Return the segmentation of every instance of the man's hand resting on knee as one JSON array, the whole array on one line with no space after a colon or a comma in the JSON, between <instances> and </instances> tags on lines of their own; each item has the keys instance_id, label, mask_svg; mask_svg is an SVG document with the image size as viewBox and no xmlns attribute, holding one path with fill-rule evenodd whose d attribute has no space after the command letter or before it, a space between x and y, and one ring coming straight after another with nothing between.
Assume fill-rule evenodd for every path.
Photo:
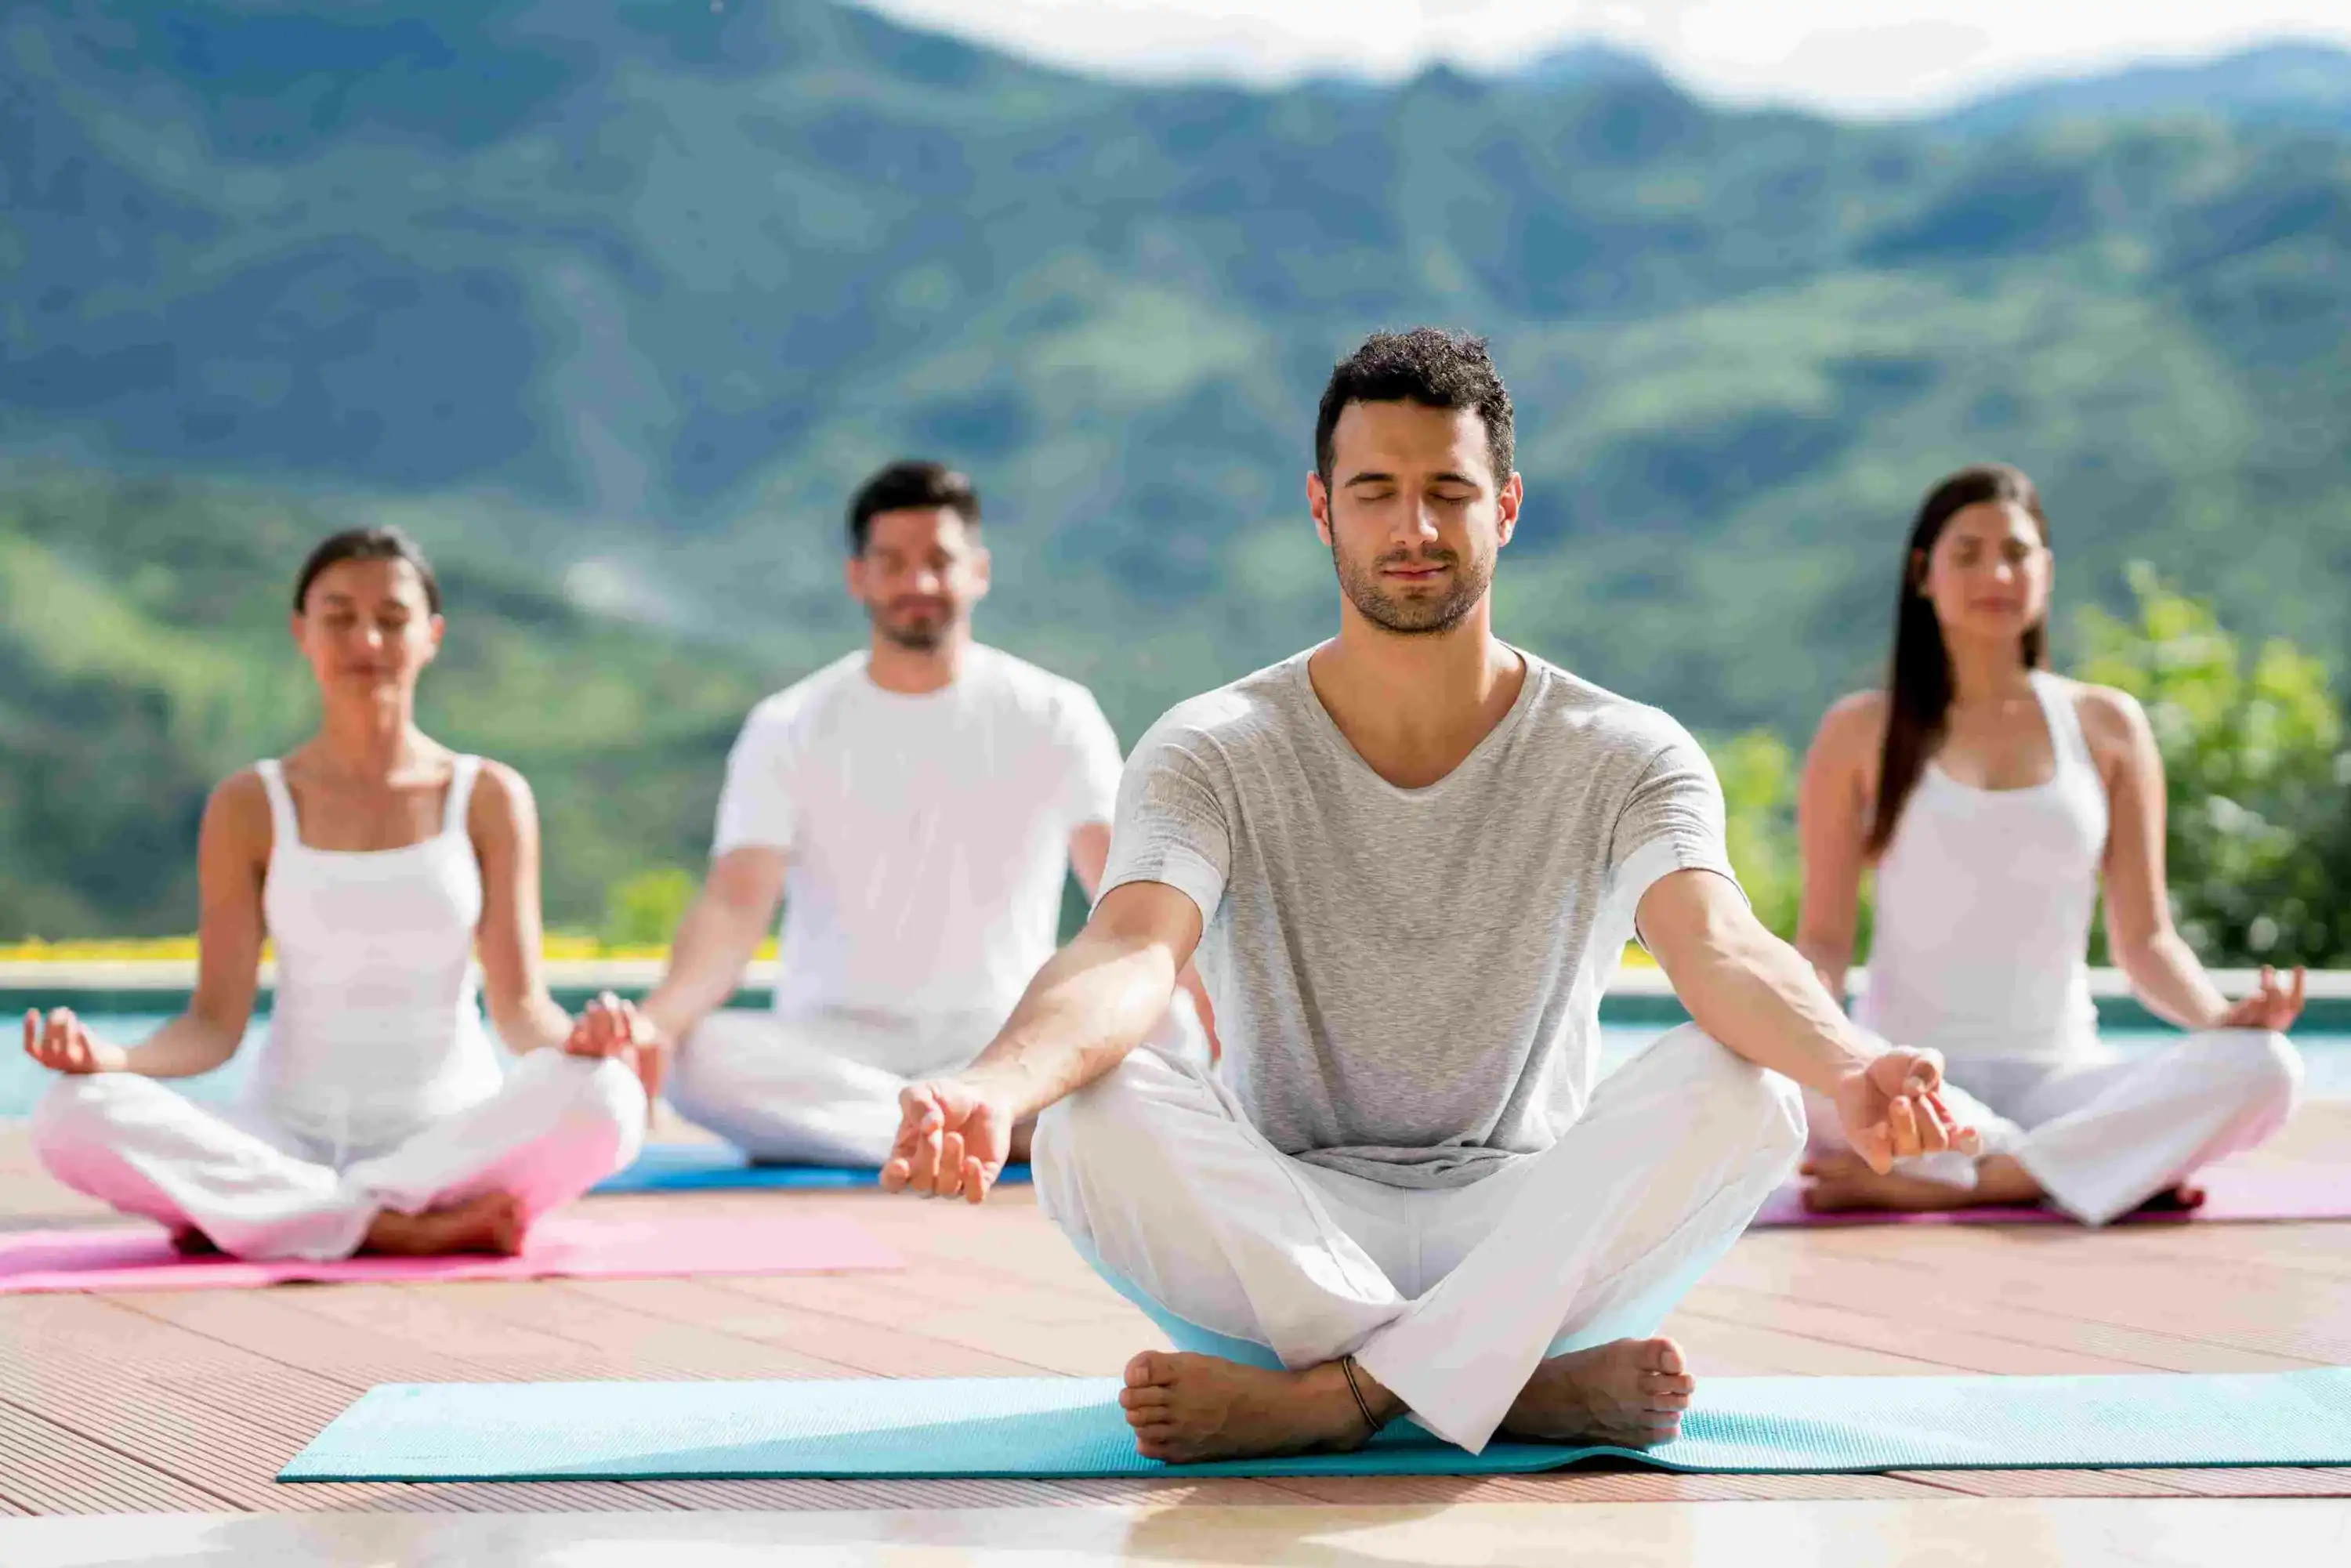
<instances>
[{"instance_id":1,"label":"man's hand resting on knee","mask_svg":"<svg viewBox=\"0 0 2351 1568\"><path fill-rule=\"evenodd\" d=\"M1008 1095L991 1095L985 1086L957 1078L914 1082L901 1092L902 1124L890 1155L880 1172L880 1185L889 1192L911 1191L920 1196L961 1197L975 1204L982 1200L1000 1175L1008 1157L1019 1110Z\"/></svg>"},{"instance_id":2,"label":"man's hand resting on knee","mask_svg":"<svg viewBox=\"0 0 2351 1568\"><path fill-rule=\"evenodd\" d=\"M916 1082L901 1092L902 1124L880 1177L885 1190L981 1201L1009 1159L1016 1126L1115 1066L1165 1016L1178 975L1190 960L1202 929L1199 910L1187 894L1158 883L1132 883L1104 894L1084 929L1040 969L996 1040L956 1077Z\"/></svg>"},{"instance_id":3,"label":"man's hand resting on knee","mask_svg":"<svg viewBox=\"0 0 2351 1568\"><path fill-rule=\"evenodd\" d=\"M1872 1170L1883 1176L1896 1160L1956 1149L1973 1154L1980 1145L1977 1132L1959 1126L1941 1100L1942 1065L1939 1052L1896 1048L1858 1064L1839 1082L1831 1093L1847 1141Z\"/></svg>"}]
</instances>

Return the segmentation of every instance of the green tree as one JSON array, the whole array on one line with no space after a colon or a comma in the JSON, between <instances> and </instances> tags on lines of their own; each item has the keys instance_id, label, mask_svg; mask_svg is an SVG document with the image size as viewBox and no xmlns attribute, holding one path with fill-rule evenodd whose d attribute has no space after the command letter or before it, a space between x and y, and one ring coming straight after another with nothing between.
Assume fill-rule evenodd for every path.
<instances>
[{"instance_id":1,"label":"green tree","mask_svg":"<svg viewBox=\"0 0 2351 1568\"><path fill-rule=\"evenodd\" d=\"M1774 932L1788 938L1794 935L1800 904L1802 869L1793 823L1797 772L1795 759L1787 743L1771 730L1748 731L1709 748L1725 796L1727 848L1733 866L1759 917Z\"/></svg>"},{"instance_id":2,"label":"green tree","mask_svg":"<svg viewBox=\"0 0 2351 1568\"><path fill-rule=\"evenodd\" d=\"M2270 639L2251 660L2209 604L2169 587L2144 562L2126 571L2137 609L2129 621L2090 608L2080 616L2080 678L2127 691L2146 707L2164 762L2168 808L2168 883L2175 917L2199 956L2212 963L2326 963L2351 952L2351 835L2344 830L2343 791L2351 760L2343 750L2344 718L2323 663L2283 640Z\"/></svg>"},{"instance_id":3,"label":"green tree","mask_svg":"<svg viewBox=\"0 0 2351 1568\"><path fill-rule=\"evenodd\" d=\"M697 881L690 872L674 866L660 866L615 881L607 890L605 920L600 937L609 947L666 946L697 891Z\"/></svg>"}]
</instances>

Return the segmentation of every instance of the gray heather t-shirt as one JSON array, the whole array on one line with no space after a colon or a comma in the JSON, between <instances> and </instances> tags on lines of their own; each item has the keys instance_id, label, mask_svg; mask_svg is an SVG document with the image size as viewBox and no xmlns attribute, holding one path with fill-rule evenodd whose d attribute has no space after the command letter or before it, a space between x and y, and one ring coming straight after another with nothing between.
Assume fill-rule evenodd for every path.
<instances>
[{"instance_id":1,"label":"gray heather t-shirt","mask_svg":"<svg viewBox=\"0 0 2351 1568\"><path fill-rule=\"evenodd\" d=\"M1677 722L1531 656L1515 705L1453 773L1428 788L1401 789L1374 774L1326 714L1301 654L1171 709L1139 743L1123 773L1103 892L1134 881L1167 883L1193 898L1205 920L1198 958L1226 1053L1219 1069L1252 1123L1284 1154L1399 1187L1458 1187L1548 1146L1581 1115L1596 1077L1598 1003L1647 887L1672 871L1698 867L1729 877L1719 785L1705 755Z\"/></svg>"}]
</instances>

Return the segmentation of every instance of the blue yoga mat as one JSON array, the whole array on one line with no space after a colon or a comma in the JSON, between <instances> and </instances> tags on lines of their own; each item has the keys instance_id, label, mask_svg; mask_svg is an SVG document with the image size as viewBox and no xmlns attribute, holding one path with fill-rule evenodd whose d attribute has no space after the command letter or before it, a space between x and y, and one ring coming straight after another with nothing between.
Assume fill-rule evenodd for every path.
<instances>
[{"instance_id":1,"label":"blue yoga mat","mask_svg":"<svg viewBox=\"0 0 2351 1568\"><path fill-rule=\"evenodd\" d=\"M761 1166L749 1164L740 1151L723 1144L647 1145L634 1164L598 1184L591 1191L603 1194L678 1190L869 1187L877 1185L877 1172L872 1168L804 1166ZM998 1178L999 1185L1027 1183L1030 1178L1027 1164L1008 1165Z\"/></svg>"},{"instance_id":2,"label":"blue yoga mat","mask_svg":"<svg viewBox=\"0 0 2351 1568\"><path fill-rule=\"evenodd\" d=\"M1454 1474L1540 1471L1608 1455L1684 1471L1773 1473L1952 1469L2351 1465L2351 1368L2250 1375L1720 1378L1705 1381L1678 1439L1650 1451L1496 1442L1475 1457L1404 1421L1356 1453L1171 1466L1139 1457L1115 1401L1116 1380L1076 1378L379 1385L363 1395L280 1472L283 1482L899 1477L1070 1477L1152 1474Z\"/></svg>"}]
</instances>

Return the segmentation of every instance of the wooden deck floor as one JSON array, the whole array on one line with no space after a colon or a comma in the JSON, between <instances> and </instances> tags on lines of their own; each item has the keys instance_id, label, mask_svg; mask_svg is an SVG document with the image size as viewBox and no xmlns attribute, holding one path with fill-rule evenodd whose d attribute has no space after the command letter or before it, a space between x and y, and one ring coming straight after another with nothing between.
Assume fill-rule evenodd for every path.
<instances>
[{"instance_id":1,"label":"wooden deck floor","mask_svg":"<svg viewBox=\"0 0 2351 1568\"><path fill-rule=\"evenodd\" d=\"M883 1482L758 1481L277 1486L274 1471L358 1394L375 1382L1113 1374L1155 1331L1092 1276L1019 1190L976 1211L864 1194L714 1195L595 1198L615 1207L755 1212L779 1201L852 1216L903 1249L913 1265L903 1275L281 1288L266 1291L0 1297L0 1513L867 1510L1132 1504L1409 1505L1776 1499L2351 1496L2351 1469L1949 1472L1829 1477L1688 1477L1624 1469L1523 1478ZM1698 1374L2247 1371L2351 1364L2351 1224L2141 1227L2089 1235L2054 1228L1849 1229L1750 1233L1667 1325L1690 1348ZM100 1212L41 1176L15 1129L0 1130L0 1228L92 1220ZM2313 1106L2263 1158L2351 1166L2351 1103Z\"/></svg>"}]
</instances>

